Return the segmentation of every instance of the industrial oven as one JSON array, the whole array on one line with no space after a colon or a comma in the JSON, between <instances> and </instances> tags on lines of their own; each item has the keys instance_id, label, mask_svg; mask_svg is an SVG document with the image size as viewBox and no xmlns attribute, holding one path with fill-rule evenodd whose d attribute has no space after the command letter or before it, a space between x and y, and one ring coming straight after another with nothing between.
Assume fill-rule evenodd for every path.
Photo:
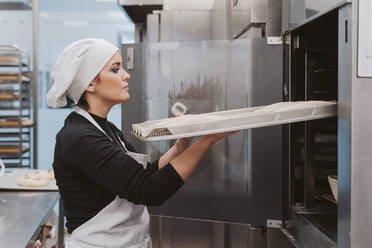
<instances>
[{"instance_id":1,"label":"industrial oven","mask_svg":"<svg viewBox=\"0 0 372 248\"><path fill-rule=\"evenodd\" d=\"M344 1L307 19L298 25L289 26L277 37L265 37L269 29L255 15L256 22L244 31L255 28L253 34L233 33L234 40L204 40L148 42L122 45L121 49L125 68L131 75L130 88L131 100L122 105L122 124L125 135L140 151L149 153L154 160L171 146L173 142L155 142L143 143L130 134L130 124L172 116L170 109L178 101L187 107L187 113L191 114L265 105L283 101L304 101L315 100L338 101L339 117L241 131L217 144L207 153L194 173L181 190L162 206L150 209L150 214L167 219L168 223L174 220L173 227L186 231L178 226L188 220L199 220L199 226L191 224L189 231L203 227L202 235L193 238L197 240L193 247L201 247L207 238L212 247L225 247L228 241L240 247L238 240L245 235L236 230L241 228L228 223L249 225L250 230L275 228L282 231L292 245L302 247L337 247L348 247L350 226L350 184L351 82L352 44L351 3ZM333 198L328 181L328 176L338 174L339 185L338 202ZM161 225L159 219L153 218L153 223L161 226L152 233L163 237L167 229L166 224ZM262 240L253 244L264 246L270 241ZM169 10L165 16L169 19L175 13ZM219 223L225 223L221 230ZM184 15L189 18L187 10ZM219 234L226 238L218 238Z\"/></svg>"}]
</instances>

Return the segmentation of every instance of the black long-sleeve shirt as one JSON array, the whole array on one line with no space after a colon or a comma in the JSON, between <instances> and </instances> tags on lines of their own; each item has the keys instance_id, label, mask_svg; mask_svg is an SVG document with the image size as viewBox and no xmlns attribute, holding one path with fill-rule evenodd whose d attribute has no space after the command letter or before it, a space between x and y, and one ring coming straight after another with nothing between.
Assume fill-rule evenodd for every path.
<instances>
[{"instance_id":1,"label":"black long-sleeve shirt","mask_svg":"<svg viewBox=\"0 0 372 248\"><path fill-rule=\"evenodd\" d=\"M118 134L128 150L134 151L133 147L124 139L122 132L107 120L91 114L91 115L107 134L111 137L112 141L84 117L73 112L66 118L64 127L57 133L53 166L57 183L62 200L67 221L66 224L69 234L98 213L118 196L136 204L151 206L159 206L168 199L183 185L183 181L170 163L158 170L158 161L148 165L146 169L123 151L123 147L118 143Z\"/></svg>"}]
</instances>

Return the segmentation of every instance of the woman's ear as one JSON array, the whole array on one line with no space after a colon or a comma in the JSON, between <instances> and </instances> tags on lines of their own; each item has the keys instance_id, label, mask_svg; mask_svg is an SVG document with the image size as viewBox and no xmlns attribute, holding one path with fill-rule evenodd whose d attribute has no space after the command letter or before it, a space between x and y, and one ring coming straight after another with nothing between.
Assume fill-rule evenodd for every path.
<instances>
[{"instance_id":1,"label":"woman's ear","mask_svg":"<svg viewBox=\"0 0 372 248\"><path fill-rule=\"evenodd\" d=\"M88 86L85 91L91 93L95 93L96 91L95 87L96 83L97 82L92 81Z\"/></svg>"}]
</instances>

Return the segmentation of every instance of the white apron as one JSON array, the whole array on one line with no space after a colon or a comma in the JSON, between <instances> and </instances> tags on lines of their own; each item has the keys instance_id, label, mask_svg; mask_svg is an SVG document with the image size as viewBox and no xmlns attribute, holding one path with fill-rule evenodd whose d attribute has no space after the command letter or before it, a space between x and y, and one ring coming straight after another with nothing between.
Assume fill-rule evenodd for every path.
<instances>
[{"instance_id":1,"label":"white apron","mask_svg":"<svg viewBox=\"0 0 372 248\"><path fill-rule=\"evenodd\" d=\"M146 207L142 205L137 205L116 196L115 200L108 205L95 216L74 230L71 234L66 237L65 248L91 248L95 247L130 248L151 248L152 244L151 239L148 233L149 215ZM122 144L128 155L133 158L145 167L148 161L148 156L143 154L134 153L127 150L124 143L119 137ZM74 111L87 119L111 139L90 115L86 111L81 108L76 106Z\"/></svg>"}]
</instances>

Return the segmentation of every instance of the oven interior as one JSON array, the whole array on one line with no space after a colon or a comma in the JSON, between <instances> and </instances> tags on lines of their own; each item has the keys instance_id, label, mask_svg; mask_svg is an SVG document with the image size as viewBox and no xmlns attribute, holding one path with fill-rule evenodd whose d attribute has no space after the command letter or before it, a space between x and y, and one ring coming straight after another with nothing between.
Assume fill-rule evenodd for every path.
<instances>
[{"instance_id":1,"label":"oven interior","mask_svg":"<svg viewBox=\"0 0 372 248\"><path fill-rule=\"evenodd\" d=\"M328 175L337 175L338 164L337 157L338 142L337 131L337 117L326 119L296 123L289 125L288 137L289 161L289 204L290 213L299 216L312 224L336 243L337 239L337 203L332 195L328 180ZM303 101L318 100L337 101L338 95L338 12L336 11L302 26L291 33L290 58L290 88L289 101Z\"/></svg>"}]
</instances>

